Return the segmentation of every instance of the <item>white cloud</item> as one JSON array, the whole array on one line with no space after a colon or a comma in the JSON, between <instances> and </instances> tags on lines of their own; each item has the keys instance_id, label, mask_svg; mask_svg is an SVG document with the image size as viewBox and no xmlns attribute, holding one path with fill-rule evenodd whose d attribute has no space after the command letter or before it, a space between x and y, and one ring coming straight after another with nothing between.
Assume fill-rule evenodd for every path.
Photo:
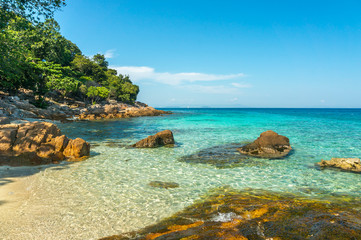
<instances>
[{"instance_id":1,"label":"white cloud","mask_svg":"<svg viewBox=\"0 0 361 240\"><path fill-rule=\"evenodd\" d=\"M111 50L107 50L104 55L106 57L104 58L110 59L114 57L115 53L116 50L114 49L109 49Z\"/></svg>"},{"instance_id":2,"label":"white cloud","mask_svg":"<svg viewBox=\"0 0 361 240\"><path fill-rule=\"evenodd\" d=\"M164 84L173 85L179 85L185 82L209 81L226 80L234 79L246 76L242 73L220 75L222 74L211 74L192 72L171 73L167 72L156 72L154 68L149 67L145 66L140 67L136 66L111 66L110 68L116 69L119 73L125 75L129 75L131 79L135 81L146 80L153 80Z\"/></svg>"},{"instance_id":3,"label":"white cloud","mask_svg":"<svg viewBox=\"0 0 361 240\"><path fill-rule=\"evenodd\" d=\"M237 88L221 85L214 86L196 85L186 85L188 86L184 86L181 88L185 88L191 91L199 93L218 94L235 94L239 93L239 90Z\"/></svg>"},{"instance_id":4,"label":"white cloud","mask_svg":"<svg viewBox=\"0 0 361 240\"><path fill-rule=\"evenodd\" d=\"M245 83L231 83L231 85L237 88L248 88L252 87L252 85Z\"/></svg>"}]
</instances>

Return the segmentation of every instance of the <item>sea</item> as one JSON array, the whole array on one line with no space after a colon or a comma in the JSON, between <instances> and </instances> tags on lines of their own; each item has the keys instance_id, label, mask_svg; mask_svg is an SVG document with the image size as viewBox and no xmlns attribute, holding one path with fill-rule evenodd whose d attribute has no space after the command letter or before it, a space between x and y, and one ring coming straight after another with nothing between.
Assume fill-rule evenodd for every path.
<instances>
[{"instance_id":1,"label":"sea","mask_svg":"<svg viewBox=\"0 0 361 240\"><path fill-rule=\"evenodd\" d=\"M79 162L64 162L59 164L33 167L0 167L0 188L6 189L6 196L0 199L0 239L94 239L137 230L155 223L180 211L206 195L213 189L225 186L244 191L255 189L296 195L329 201L347 201L361 196L361 175L334 169L320 169L315 163L337 157L361 158L361 109L252 109L244 108L238 109L226 108L179 109L163 109L174 113L169 115L98 121L83 121L57 124L63 133L71 138L80 137L91 143L91 155L87 160ZM253 142L263 131L272 130L281 135L287 136L293 149L287 157L280 159L262 159L250 157L240 157L235 148ZM146 137L167 129L172 131L176 142L175 146L147 149L136 149L128 146ZM148 184L153 181L178 183L179 187L173 188L158 188Z\"/></svg>"}]
</instances>

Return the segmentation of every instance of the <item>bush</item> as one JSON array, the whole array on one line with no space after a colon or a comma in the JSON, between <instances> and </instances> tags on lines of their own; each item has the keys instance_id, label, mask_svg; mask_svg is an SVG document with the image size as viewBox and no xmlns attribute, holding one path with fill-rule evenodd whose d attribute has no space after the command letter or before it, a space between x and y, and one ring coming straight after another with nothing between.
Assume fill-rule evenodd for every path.
<instances>
[{"instance_id":1,"label":"bush","mask_svg":"<svg viewBox=\"0 0 361 240\"><path fill-rule=\"evenodd\" d=\"M91 98L93 103L97 102L101 99L104 99L108 97L109 95L109 90L107 88L103 87L97 87L91 86L88 88L87 95L90 99Z\"/></svg>"}]
</instances>

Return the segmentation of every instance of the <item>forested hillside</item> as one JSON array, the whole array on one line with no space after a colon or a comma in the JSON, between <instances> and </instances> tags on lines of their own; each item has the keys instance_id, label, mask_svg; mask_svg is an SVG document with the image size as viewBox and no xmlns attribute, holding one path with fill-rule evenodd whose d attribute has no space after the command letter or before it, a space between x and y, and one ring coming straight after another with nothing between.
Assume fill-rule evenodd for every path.
<instances>
[{"instance_id":1,"label":"forested hillside","mask_svg":"<svg viewBox=\"0 0 361 240\"><path fill-rule=\"evenodd\" d=\"M139 92L139 87L131 82L128 76L124 76L113 69L108 69L108 63L103 55L97 54L91 57L84 56L76 44L61 36L59 24L53 19L53 12L65 5L64 0L1 0L0 19L0 88L6 91L14 91L20 88L33 90L39 102L41 102L45 94L50 91L56 91L66 96L89 101L94 103L104 99L113 99L133 104Z\"/></svg>"}]
</instances>

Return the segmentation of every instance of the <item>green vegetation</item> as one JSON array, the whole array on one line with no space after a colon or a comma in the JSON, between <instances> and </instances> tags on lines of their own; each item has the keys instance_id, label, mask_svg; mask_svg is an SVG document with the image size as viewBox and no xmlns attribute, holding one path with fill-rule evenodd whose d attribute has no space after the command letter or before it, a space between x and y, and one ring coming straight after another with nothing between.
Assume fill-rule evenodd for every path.
<instances>
[{"instance_id":1,"label":"green vegetation","mask_svg":"<svg viewBox=\"0 0 361 240\"><path fill-rule=\"evenodd\" d=\"M40 99L49 91L58 91L64 96L97 102L104 99L114 99L133 104L139 92L139 87L133 84L128 76L118 75L115 69L108 69L108 63L103 55L97 54L91 58L85 57L77 46L60 34L60 28L57 22L52 18L54 11L58 9L65 4L63 0L1 0L0 7L0 88L9 91L13 91L20 88L32 89ZM40 21L41 17L47 20Z\"/></svg>"}]
</instances>

